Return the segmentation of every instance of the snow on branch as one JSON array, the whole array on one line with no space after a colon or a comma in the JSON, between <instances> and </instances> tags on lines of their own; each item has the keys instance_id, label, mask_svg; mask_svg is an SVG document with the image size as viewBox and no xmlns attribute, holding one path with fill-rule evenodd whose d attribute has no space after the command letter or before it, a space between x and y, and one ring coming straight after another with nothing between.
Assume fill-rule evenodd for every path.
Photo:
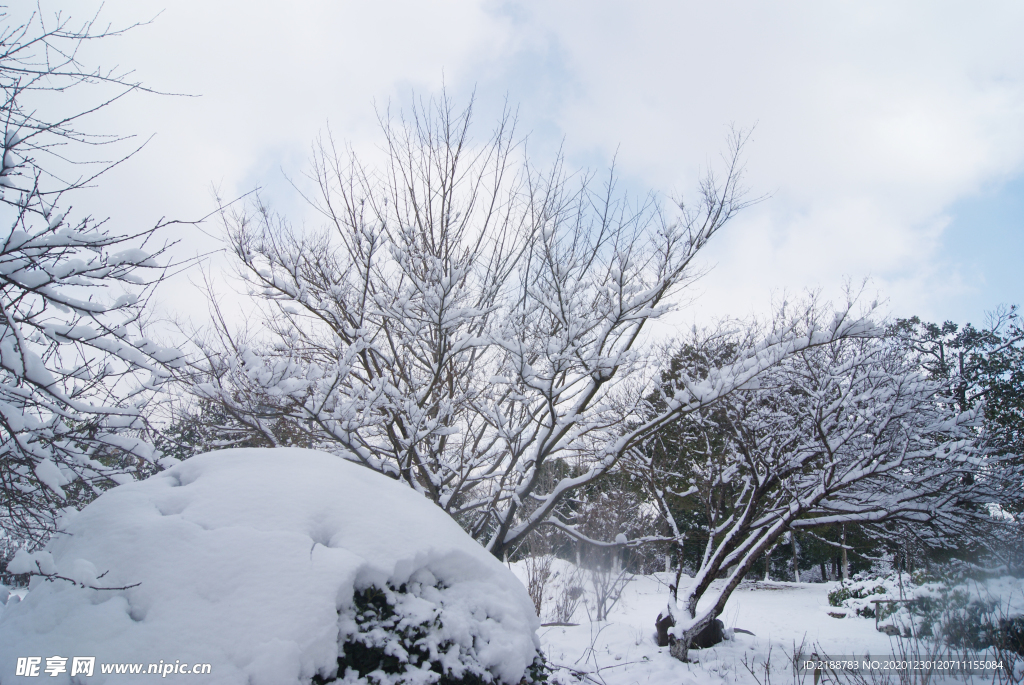
<instances>
[{"instance_id":1,"label":"snow on branch","mask_svg":"<svg viewBox=\"0 0 1024 685\"><path fill-rule=\"evenodd\" d=\"M4 89L0 134L0 289L0 525L17 538L37 542L49 536L64 508L80 506L108 486L157 469L162 459L147 439L146 406L185 361L179 350L160 344L143 334L144 315L154 288L172 268L165 245L156 245L157 233L173 221L132 233L117 232L90 217L74 219L68 212L70 195L134 153L134 146L111 162L94 158L98 144L116 150L128 137L91 134L78 129L82 117L141 87L121 72L87 68L78 61L77 52L82 43L119 34L122 30L98 27L95 17L78 25L59 13L54 18L36 11L19 24L6 9L0 36L0 86ZM70 88L96 99L71 115L48 115ZM51 97L37 100L40 91Z\"/></svg>"},{"instance_id":2,"label":"snow on branch","mask_svg":"<svg viewBox=\"0 0 1024 685\"><path fill-rule=\"evenodd\" d=\"M650 324L677 305L679 294L699 273L694 259L735 213L745 206L740 159L743 135L733 137L720 175L708 174L694 201L667 207L655 196L630 197L618 189L614 166L604 178L566 170L561 158L545 171L520 158L513 115L507 111L485 141L471 138L472 107L459 111L444 97L419 105L411 118L381 118L386 151L381 164L371 167L328 135L318 143L307 197L325 221L319 230L298 230L255 198L247 209L224 210L225 229L242 283L263 306L266 337L231 331L222 323L205 337L186 378L198 399L216 402L239 432L263 444L298 444L331 450L405 482L454 516L499 557L554 515L567 496L614 471L625 453L680 416L696 413L757 382L758 378L788 358L839 340L877 335L876 324L845 309L813 320L787 321L702 378L680 377L652 415L647 397L656 390L659 360L643 339ZM553 482L543 474L568 462L580 468Z\"/></svg>"},{"instance_id":3,"label":"snow on branch","mask_svg":"<svg viewBox=\"0 0 1024 685\"><path fill-rule=\"evenodd\" d=\"M749 344L760 333L699 335L681 346L662 382L663 390L653 396L647 422L659 422L659 431L627 454L627 467L659 502L671 490L688 492L704 516L697 533L707 538L706 554L680 611L688 617L677 631L682 644L721 610L731 591L760 557L790 531L856 523L869 534L891 535L891 525L912 524L916 534L925 544L942 545L993 524L986 507L1022 477L1015 460L994 447L981 422L982 406L960 411L942 382L925 374L916 351L889 329L843 314L830 320L842 323L821 326L816 322L830 319L807 310L796 327L791 316L781 316L761 344ZM658 510L681 541L689 530L674 519L674 509L662 504ZM696 613L697 604L709 591L713 596L710 613ZM712 590L711 581L726 571L727 583ZM682 405L696 409L662 420ZM729 392L715 404L702 401L723 391ZM757 369L756 383L744 383L750 370ZM788 340L772 339L776 331L787 331Z\"/></svg>"}]
</instances>

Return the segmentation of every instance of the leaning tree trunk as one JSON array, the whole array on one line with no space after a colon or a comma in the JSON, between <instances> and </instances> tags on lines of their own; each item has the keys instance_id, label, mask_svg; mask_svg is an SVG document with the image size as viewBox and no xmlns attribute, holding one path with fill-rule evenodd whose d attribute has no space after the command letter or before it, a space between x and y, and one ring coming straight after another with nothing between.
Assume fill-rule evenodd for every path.
<instances>
[{"instance_id":1,"label":"leaning tree trunk","mask_svg":"<svg viewBox=\"0 0 1024 685\"><path fill-rule=\"evenodd\" d=\"M688 662L688 651L691 644L696 637L716 620L717 614L714 610L707 612L695 623L677 639L670 636L669 629L675 625L675 619L671 612L671 605L667 614L659 614L655 624L657 630L658 646L669 646L669 652L672 657L684 662Z\"/></svg>"},{"instance_id":2,"label":"leaning tree trunk","mask_svg":"<svg viewBox=\"0 0 1024 685\"><path fill-rule=\"evenodd\" d=\"M764 549L762 546L760 550L753 550L743 559L734 566L731 574L727 579L724 587L719 591L714 605L701 614L695 611L696 601L687 601L688 612L693 623L686 629L678 639L669 640L670 655L682 661L688 661L688 650L694 639L723 613L726 603L733 592L740 583L752 566L755 560ZM672 615L672 609L673 603L669 603L668 615L664 617L659 614L656 625L661 636L663 622L670 627L675 625L675 619Z\"/></svg>"}]
</instances>

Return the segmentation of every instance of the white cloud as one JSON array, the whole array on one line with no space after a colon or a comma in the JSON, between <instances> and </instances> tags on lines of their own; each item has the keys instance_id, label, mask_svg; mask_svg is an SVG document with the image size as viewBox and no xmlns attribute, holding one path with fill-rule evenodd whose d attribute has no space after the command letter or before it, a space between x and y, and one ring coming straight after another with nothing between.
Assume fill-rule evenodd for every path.
<instances>
[{"instance_id":1,"label":"white cloud","mask_svg":"<svg viewBox=\"0 0 1024 685\"><path fill-rule=\"evenodd\" d=\"M722 152L729 123L756 127L748 153L748 184L771 198L743 214L706 256L719 266L705 279L701 312L742 313L766 306L770 291L821 285L834 291L845 277L870 277L900 312L942 318L944 302L969 287L953 265L938 263L951 204L1020 173L1024 162L1024 5L1010 1L968 5L936 2L785 2L511 3L209 2L178 0L154 23L102 48L158 88L201 94L200 98L139 97L103 115L113 130L159 133L139 159L111 174L95 197L96 213L145 224L163 215L192 219L212 209L208 188L214 182L229 196L263 183L279 205L296 214L299 205L286 194L279 169L300 173L312 139L329 122L337 135L363 145L375 139L374 105L407 99L409 91L437 94L443 79L461 97L477 85L483 120L508 96L542 154L564 140L570 161L605 164L618 147L620 166L629 183L671 193L691 189L699 168ZM134 20L157 14L161 3L119 0L106 3L105 17ZM991 307L991 293L980 293L977 300Z\"/></svg>"},{"instance_id":2,"label":"white cloud","mask_svg":"<svg viewBox=\"0 0 1024 685\"><path fill-rule=\"evenodd\" d=\"M756 190L772 192L772 198L748 212L708 255L720 265L704 282L711 309L741 311L767 303L767 290L822 285L835 288L844 276L870 276L899 310L941 317L944 299L961 285L936 263L951 203L1021 171L1024 153L1024 46L1018 38L1024 7L1009 3L971 6L937 3L725 3L587 3L531 4L522 30L548 36L564 59L573 89L554 115L571 148L612 150L620 143L623 167L659 188L684 189L691 186L696 167L722 147L726 122L757 126L748 153L749 184Z\"/></svg>"}]
</instances>

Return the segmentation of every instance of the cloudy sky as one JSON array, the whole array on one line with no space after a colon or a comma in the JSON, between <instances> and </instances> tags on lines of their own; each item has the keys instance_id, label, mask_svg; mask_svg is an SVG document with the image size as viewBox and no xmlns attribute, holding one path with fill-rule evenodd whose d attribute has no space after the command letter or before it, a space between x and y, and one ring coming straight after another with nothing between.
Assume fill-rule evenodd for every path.
<instances>
[{"instance_id":1,"label":"cloudy sky","mask_svg":"<svg viewBox=\"0 0 1024 685\"><path fill-rule=\"evenodd\" d=\"M719 158L731 125L755 130L746 152L747 186L767 199L739 216L704 255L712 270L700 283L701 295L688 313L696 317L760 313L777 294L818 287L834 297L845 279L868 279L894 314L977 322L1000 303L1024 303L1024 4L1014 1L980 3L853 1L825 2L401 2L218 0L107 0L102 16L119 25L158 17L88 55L99 63L127 66L150 87L198 97L138 96L105 111L89 124L94 129L156 136L134 160L110 173L84 203L121 227L148 225L161 217L196 219L213 210L212 186L229 198L259 186L275 206L300 221L312 221L284 178L302 178L312 140L326 128L361 147L378 141L375 108L402 106L413 92L430 97L444 87L463 102L475 88L480 122L486 125L507 100L519 110L519 129L542 158L562 144L571 165L600 169L618 152L618 165L628 185L686 198L701 169ZM184 279L161 296L169 310L196 311L198 299ZM197 230L181 230L184 250L205 251L217 246ZM86 17L88 2L64 2L77 16ZM213 257L209 266L216 274L224 262Z\"/></svg>"}]
</instances>

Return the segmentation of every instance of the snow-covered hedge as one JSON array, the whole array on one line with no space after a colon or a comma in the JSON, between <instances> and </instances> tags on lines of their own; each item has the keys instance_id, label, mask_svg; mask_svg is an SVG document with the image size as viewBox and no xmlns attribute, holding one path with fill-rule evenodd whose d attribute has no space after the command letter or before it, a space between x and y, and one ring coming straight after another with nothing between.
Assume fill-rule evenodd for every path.
<instances>
[{"instance_id":1,"label":"snow-covered hedge","mask_svg":"<svg viewBox=\"0 0 1024 685\"><path fill-rule=\"evenodd\" d=\"M1021 643L1021 639L1008 634L1019 630L1024 616L1024 580L1008 576L973 579L962 574L950 573L945 576L919 573L892 573L886 576L859 574L836 585L828 594L830 606L845 608L850 615L876 618L875 606L879 608L877 619L881 630L891 626L892 634L939 637L949 644L981 650L995 644L1011 647ZM874 604L873 600L899 600L898 603Z\"/></svg>"},{"instance_id":2,"label":"snow-covered hedge","mask_svg":"<svg viewBox=\"0 0 1024 685\"><path fill-rule=\"evenodd\" d=\"M848 580L841 581L827 594L830 606L843 608L858 616L875 618L875 600L890 600L911 599L919 588L908 573L897 574L893 573L885 576L865 573L858 573Z\"/></svg>"},{"instance_id":3,"label":"snow-covered hedge","mask_svg":"<svg viewBox=\"0 0 1024 685\"><path fill-rule=\"evenodd\" d=\"M42 552L17 554L10 571L36 573L24 601L8 605L0 616L0 681L13 683L17 657L69 657L96 656L97 668L89 682L119 681L98 671L102 663L210 663L213 671L202 682L279 685L329 681L398 683L468 682L517 684L540 676L538 622L527 592L510 571L465 534L451 518L408 487L331 455L302 449L239 449L196 456L146 480L116 487L62 523L63 531ZM69 684L69 672L45 680ZM379 657L372 676L366 666Z\"/></svg>"}]
</instances>

